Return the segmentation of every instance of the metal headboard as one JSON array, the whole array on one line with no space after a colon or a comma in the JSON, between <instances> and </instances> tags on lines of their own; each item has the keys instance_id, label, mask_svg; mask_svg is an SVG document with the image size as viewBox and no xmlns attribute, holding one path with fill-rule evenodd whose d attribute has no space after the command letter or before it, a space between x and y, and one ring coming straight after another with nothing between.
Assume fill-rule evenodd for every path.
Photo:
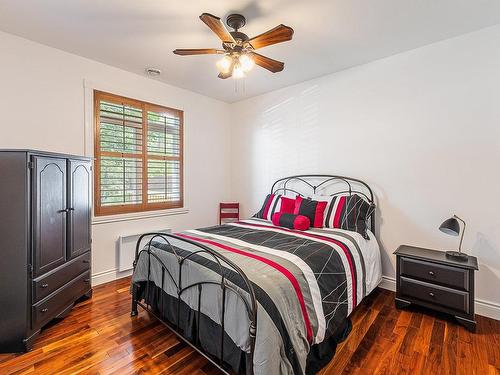
<instances>
[{"instance_id":1,"label":"metal headboard","mask_svg":"<svg viewBox=\"0 0 500 375\"><path fill-rule=\"evenodd\" d=\"M314 175L296 175L281 178L274 182L271 189L271 193L279 193L285 195L288 193L294 193L303 197L311 197L311 195L319 195L332 196L344 194L358 194L372 204L375 204L374 200L374 196L370 186L361 180L354 178L342 176L332 175L312 174ZM373 210L369 218L371 232L375 233L375 210Z\"/></svg>"}]
</instances>

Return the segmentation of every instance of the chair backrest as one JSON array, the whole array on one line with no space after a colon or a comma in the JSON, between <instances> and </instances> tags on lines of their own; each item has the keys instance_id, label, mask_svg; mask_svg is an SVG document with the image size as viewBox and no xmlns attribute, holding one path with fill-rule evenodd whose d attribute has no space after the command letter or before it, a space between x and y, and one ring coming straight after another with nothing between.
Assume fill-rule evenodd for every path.
<instances>
[{"instance_id":1,"label":"chair backrest","mask_svg":"<svg viewBox=\"0 0 500 375\"><path fill-rule=\"evenodd\" d=\"M222 224L223 220L225 220L229 219L232 221L238 221L239 219L239 203L220 203L219 222L220 226Z\"/></svg>"}]
</instances>

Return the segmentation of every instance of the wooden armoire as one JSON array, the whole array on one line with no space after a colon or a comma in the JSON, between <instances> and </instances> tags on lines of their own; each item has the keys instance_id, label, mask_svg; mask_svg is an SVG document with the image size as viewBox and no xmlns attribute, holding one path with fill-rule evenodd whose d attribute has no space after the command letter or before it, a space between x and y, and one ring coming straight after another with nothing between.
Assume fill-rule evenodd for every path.
<instances>
[{"instance_id":1,"label":"wooden armoire","mask_svg":"<svg viewBox=\"0 0 500 375\"><path fill-rule=\"evenodd\" d=\"M20 352L29 350L41 329L54 318L63 318L80 298L91 296L91 235L92 179L91 162L90 158L28 150L0 150L0 352Z\"/></svg>"}]
</instances>

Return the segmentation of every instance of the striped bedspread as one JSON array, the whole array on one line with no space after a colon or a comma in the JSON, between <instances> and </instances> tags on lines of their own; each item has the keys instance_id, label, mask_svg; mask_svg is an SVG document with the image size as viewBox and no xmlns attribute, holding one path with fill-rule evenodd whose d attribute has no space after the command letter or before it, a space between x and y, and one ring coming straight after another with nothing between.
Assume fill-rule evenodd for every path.
<instances>
[{"instance_id":1,"label":"striped bedspread","mask_svg":"<svg viewBox=\"0 0 500 375\"><path fill-rule=\"evenodd\" d=\"M254 374L304 374L308 352L311 346L322 342L336 333L349 315L371 289L366 282L367 267L373 268L372 264L366 264L366 249L362 248L364 239L357 233L330 229L312 229L302 232L274 226L268 221L260 219L251 219L229 224L182 232L178 236L198 242L220 253L234 262L243 270L254 286L258 303L258 312L256 346L254 361ZM244 302L235 297L226 299L225 329L235 346L246 352L249 348L248 323ZM207 256L197 255L190 258L183 271L182 285L208 279L218 280L220 271L217 264ZM213 286L213 298L203 298L202 311L216 323L220 324L219 302L221 298L220 288ZM159 241L154 243L154 251L162 260L176 279L178 265L169 246ZM134 282L147 281L148 269L147 257L142 253L135 269L133 278ZM193 246L178 239L169 240L178 254L184 256L197 249ZM237 287L243 288L241 280L235 272L225 268L224 273L228 281ZM159 265L152 264L150 279L160 286L161 278ZM197 308L197 295L194 291L181 299L193 309ZM165 284L161 288L172 296L176 296L175 287Z\"/></svg>"}]
</instances>

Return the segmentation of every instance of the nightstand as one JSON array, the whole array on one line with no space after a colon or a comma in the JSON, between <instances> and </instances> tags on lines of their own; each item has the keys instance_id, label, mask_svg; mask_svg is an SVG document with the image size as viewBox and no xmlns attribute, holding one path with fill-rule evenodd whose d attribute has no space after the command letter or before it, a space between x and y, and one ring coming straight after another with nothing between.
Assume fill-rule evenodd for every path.
<instances>
[{"instance_id":1,"label":"nightstand","mask_svg":"<svg viewBox=\"0 0 500 375\"><path fill-rule=\"evenodd\" d=\"M475 331L476 324L474 310L474 271L478 269L477 257L469 256L467 261L455 260L446 256L445 252L405 245L401 245L394 253L396 257L396 308L402 308L414 304L453 315L457 321L471 331Z\"/></svg>"}]
</instances>

